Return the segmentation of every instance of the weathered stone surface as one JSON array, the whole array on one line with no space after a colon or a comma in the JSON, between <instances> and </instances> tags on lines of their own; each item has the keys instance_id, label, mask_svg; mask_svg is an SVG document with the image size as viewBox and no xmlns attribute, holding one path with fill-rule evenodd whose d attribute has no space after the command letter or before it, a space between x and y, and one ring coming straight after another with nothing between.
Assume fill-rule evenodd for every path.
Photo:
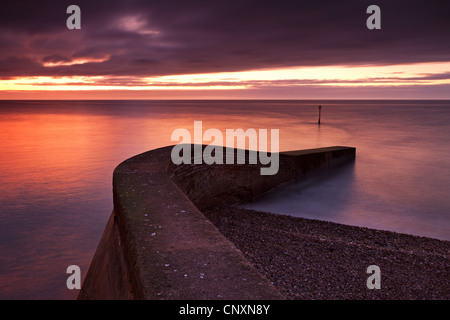
<instances>
[{"instance_id":1,"label":"weathered stone surface","mask_svg":"<svg viewBox=\"0 0 450 320\"><path fill-rule=\"evenodd\" d=\"M170 156L172 147L165 147L138 155L123 162L115 170L113 176L114 210L103 235L79 295L80 299L284 299L283 295L258 271L230 241L225 238L200 210L222 203L246 201L284 182L299 179L309 173L354 159L355 148L335 147L293 152L280 153L280 171L274 176L260 176L260 165L241 164L237 165L173 165Z\"/></svg>"}]
</instances>

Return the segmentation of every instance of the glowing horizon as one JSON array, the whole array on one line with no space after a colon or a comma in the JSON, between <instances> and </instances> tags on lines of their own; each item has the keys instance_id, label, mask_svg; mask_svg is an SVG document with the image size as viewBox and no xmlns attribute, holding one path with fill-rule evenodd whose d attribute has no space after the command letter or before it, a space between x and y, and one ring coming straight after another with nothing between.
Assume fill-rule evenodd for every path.
<instances>
[{"instance_id":1,"label":"glowing horizon","mask_svg":"<svg viewBox=\"0 0 450 320\"><path fill-rule=\"evenodd\" d=\"M4 92L11 92L15 93L44 91L48 93L60 91L144 91L148 90L175 91L241 90L262 88L266 86L292 88L311 85L325 87L384 87L445 85L450 84L450 76L441 76L450 74L450 62L435 62L433 63L423 63L377 66L372 65L364 66L334 66L300 67L252 70L246 71L172 75L152 77L86 76L43 76L17 77L6 80L0 80L0 90Z\"/></svg>"}]
</instances>

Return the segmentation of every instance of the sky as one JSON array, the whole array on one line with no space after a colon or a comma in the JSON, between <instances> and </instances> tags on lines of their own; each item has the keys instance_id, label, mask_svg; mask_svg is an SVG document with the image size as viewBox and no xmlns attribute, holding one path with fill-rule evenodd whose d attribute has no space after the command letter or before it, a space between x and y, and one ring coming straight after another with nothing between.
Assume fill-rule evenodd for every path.
<instances>
[{"instance_id":1,"label":"sky","mask_svg":"<svg viewBox=\"0 0 450 320\"><path fill-rule=\"evenodd\" d=\"M0 99L450 99L450 1L432 0L425 1L383 0L281 0L275 1L233 0L221 1L169 0L89 1L73 0L9 1L2 3L0 14ZM78 5L81 11L81 29L68 30L66 22L71 15L66 12L68 5ZM377 5L381 10L380 29L368 29L366 23L371 14L366 12L369 5Z\"/></svg>"}]
</instances>

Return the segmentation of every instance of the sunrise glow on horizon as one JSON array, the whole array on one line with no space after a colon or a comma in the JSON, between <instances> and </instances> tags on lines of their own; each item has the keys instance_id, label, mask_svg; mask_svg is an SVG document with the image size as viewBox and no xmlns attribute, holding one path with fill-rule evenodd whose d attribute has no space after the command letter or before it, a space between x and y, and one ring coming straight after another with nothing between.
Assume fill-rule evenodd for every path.
<instances>
[{"instance_id":1,"label":"sunrise glow on horizon","mask_svg":"<svg viewBox=\"0 0 450 320\"><path fill-rule=\"evenodd\" d=\"M325 10L322 5L293 2L269 7L246 3L233 10L231 3L216 3L206 6L190 3L177 6L177 11L171 4L139 2L128 5L119 3L104 9L101 4L86 2L77 4L78 13L67 13L67 5L60 3L49 6L43 12L38 4L30 4L29 11L37 13L30 16L23 15L21 6L11 4L2 21L5 25L0 32L0 99L185 99L414 99L450 99L450 62L447 35L440 32L448 19L445 11L434 8L428 12L415 7L405 13L402 6L395 3L383 4L381 21L375 28L368 26L369 17L366 6L357 1L343 5L332 5ZM427 17L427 25L418 23ZM315 23L318 16L327 18Z\"/></svg>"},{"instance_id":2,"label":"sunrise glow on horizon","mask_svg":"<svg viewBox=\"0 0 450 320\"><path fill-rule=\"evenodd\" d=\"M151 77L107 76L66 76L62 77L50 76L40 76L18 77L6 80L0 80L0 92L8 93L20 99L20 94L26 92L36 92L43 91L51 95L51 92L66 91L89 91L93 92L101 90L114 91L118 90L131 91L161 90L180 91L192 90L197 91L220 90L228 91L254 89L270 86L292 88L311 85L326 87L375 87L398 86L422 86L450 84L450 79L440 78L439 74L450 72L450 62L436 62L432 63L403 64L379 66L370 65L366 66L333 66L299 67L228 72L172 75ZM102 62L106 59L79 61L78 64Z\"/></svg>"}]
</instances>

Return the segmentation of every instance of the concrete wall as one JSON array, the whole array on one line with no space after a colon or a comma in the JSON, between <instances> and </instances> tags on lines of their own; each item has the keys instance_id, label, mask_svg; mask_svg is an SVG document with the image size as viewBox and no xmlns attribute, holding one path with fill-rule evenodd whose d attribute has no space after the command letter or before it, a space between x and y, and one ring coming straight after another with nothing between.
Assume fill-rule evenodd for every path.
<instances>
[{"instance_id":1,"label":"concrete wall","mask_svg":"<svg viewBox=\"0 0 450 320\"><path fill-rule=\"evenodd\" d=\"M206 209L222 203L245 202L251 201L254 197L268 191L285 182L296 180L322 169L330 168L355 158L356 149L347 147L329 147L285 152L279 153L279 169L276 175L261 175L260 168L269 166L258 164L252 165L248 164L249 152L245 154L245 164L237 164L237 156L233 165L203 165L188 164L174 165L172 162L169 166L170 177L183 191L200 210Z\"/></svg>"},{"instance_id":2,"label":"concrete wall","mask_svg":"<svg viewBox=\"0 0 450 320\"><path fill-rule=\"evenodd\" d=\"M282 295L251 265L234 245L222 236L215 227L200 211L221 203L246 202L284 182L301 179L303 176L355 159L355 148L333 147L280 153L280 171L274 176L261 176L259 164L221 165L190 164L174 165L170 157L172 146L154 150L138 155L123 162L114 170L113 179L114 208L81 289L78 299L283 299Z\"/></svg>"}]
</instances>

